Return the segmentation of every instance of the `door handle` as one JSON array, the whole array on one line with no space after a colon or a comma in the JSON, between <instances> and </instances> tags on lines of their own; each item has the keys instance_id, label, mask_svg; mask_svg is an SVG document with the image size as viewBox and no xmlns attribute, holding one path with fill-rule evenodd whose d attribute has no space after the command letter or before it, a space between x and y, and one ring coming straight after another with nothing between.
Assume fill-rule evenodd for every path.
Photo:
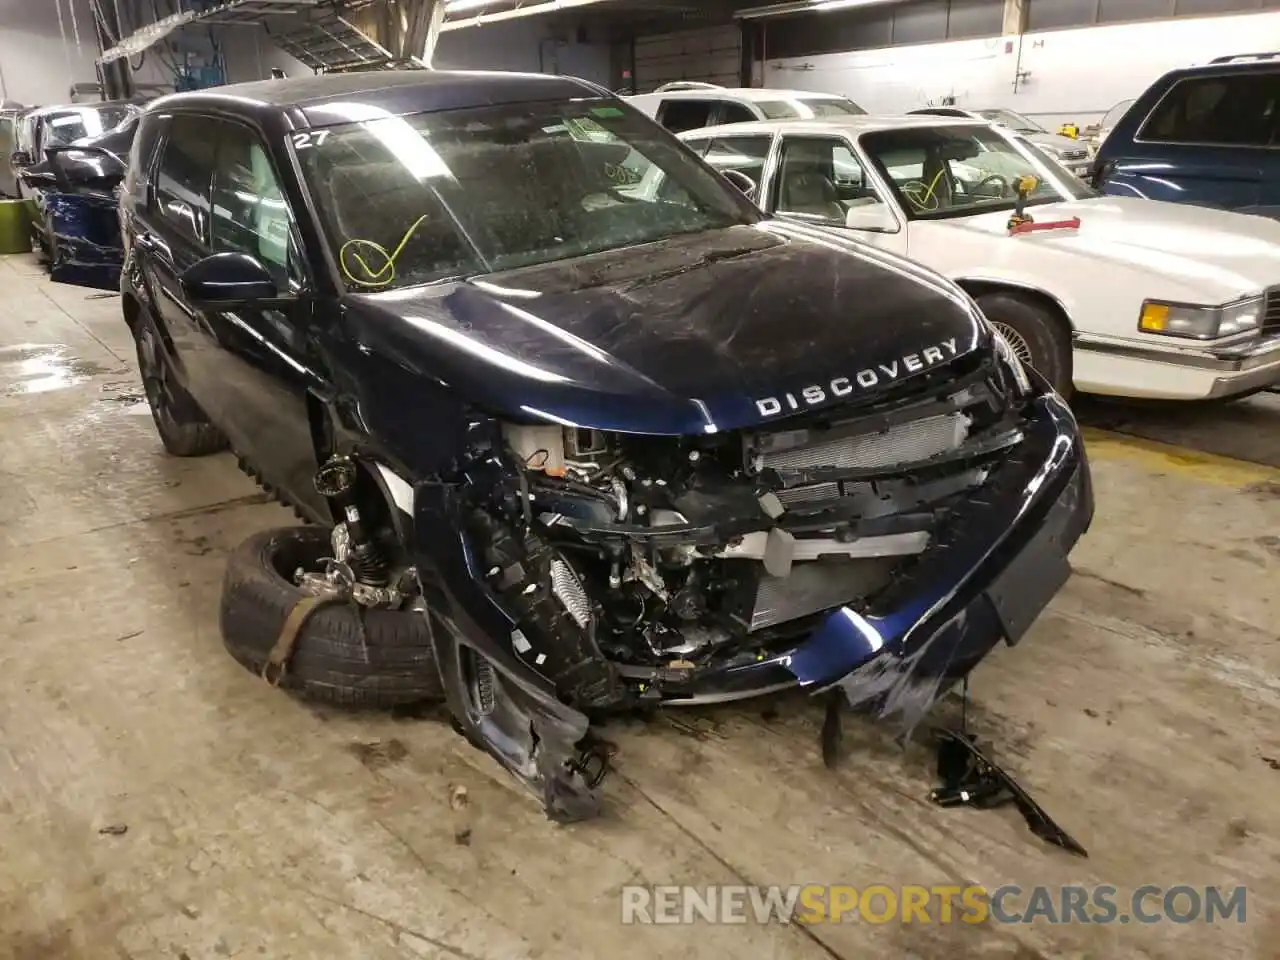
<instances>
[{"instance_id":1,"label":"door handle","mask_svg":"<svg viewBox=\"0 0 1280 960\"><path fill-rule=\"evenodd\" d=\"M194 213L192 208L188 203L178 200L171 200L165 203L165 210L170 216L184 218L194 222Z\"/></svg>"},{"instance_id":2,"label":"door handle","mask_svg":"<svg viewBox=\"0 0 1280 960\"><path fill-rule=\"evenodd\" d=\"M146 232L140 232L135 236L134 245L136 249L148 252L153 251L156 245L153 236Z\"/></svg>"}]
</instances>

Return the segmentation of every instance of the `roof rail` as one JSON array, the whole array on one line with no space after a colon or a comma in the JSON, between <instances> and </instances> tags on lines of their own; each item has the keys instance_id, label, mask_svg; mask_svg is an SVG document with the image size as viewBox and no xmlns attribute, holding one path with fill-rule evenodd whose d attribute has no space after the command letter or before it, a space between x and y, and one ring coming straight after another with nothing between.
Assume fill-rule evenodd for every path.
<instances>
[{"instance_id":1,"label":"roof rail","mask_svg":"<svg viewBox=\"0 0 1280 960\"><path fill-rule=\"evenodd\" d=\"M1274 52L1253 53L1226 55L1214 58L1210 60L1210 64L1218 64L1250 59L1257 60L1270 60L1280 58L1280 51L1272 51Z\"/></svg>"},{"instance_id":2,"label":"roof rail","mask_svg":"<svg viewBox=\"0 0 1280 960\"><path fill-rule=\"evenodd\" d=\"M724 89L722 86L711 83L695 81L674 81L662 85L656 88L654 92L658 93L685 90L717 90Z\"/></svg>"}]
</instances>

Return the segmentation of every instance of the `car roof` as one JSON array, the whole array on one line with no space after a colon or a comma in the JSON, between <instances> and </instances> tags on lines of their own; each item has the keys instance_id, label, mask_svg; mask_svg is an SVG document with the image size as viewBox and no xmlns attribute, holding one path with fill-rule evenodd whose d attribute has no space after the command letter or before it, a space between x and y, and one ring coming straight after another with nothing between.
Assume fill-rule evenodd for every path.
<instances>
[{"instance_id":1,"label":"car roof","mask_svg":"<svg viewBox=\"0 0 1280 960\"><path fill-rule=\"evenodd\" d=\"M783 99L814 99L847 100L846 95L824 92L768 88L732 88L711 86L703 88L661 90L635 95L637 97L687 97L693 99L702 99L719 97L730 98L752 102L767 102Z\"/></svg>"},{"instance_id":2,"label":"car roof","mask_svg":"<svg viewBox=\"0 0 1280 960\"><path fill-rule=\"evenodd\" d=\"M73 112L81 110L118 107L139 106L127 100L115 100L111 101L96 101L90 102L61 104L41 107L30 110L24 114L24 118L29 117L36 118L62 112Z\"/></svg>"},{"instance_id":3,"label":"car roof","mask_svg":"<svg viewBox=\"0 0 1280 960\"><path fill-rule=\"evenodd\" d=\"M1218 61L1211 61L1207 63L1183 67L1171 72L1192 74L1201 73L1229 72L1238 70L1244 72L1254 71L1269 72L1280 72L1280 57L1267 57L1259 58L1255 55L1244 54L1235 59Z\"/></svg>"},{"instance_id":4,"label":"car roof","mask_svg":"<svg viewBox=\"0 0 1280 960\"><path fill-rule=\"evenodd\" d=\"M312 118L335 123L343 118L326 114L325 107L355 100L363 107L383 110L392 115L478 107L498 104L590 96L612 96L608 91L585 80L571 77L509 72L468 71L405 70L333 74L255 81L167 95L146 105L148 112L179 107L212 108L229 112L255 113L296 109Z\"/></svg>"},{"instance_id":5,"label":"car roof","mask_svg":"<svg viewBox=\"0 0 1280 960\"><path fill-rule=\"evenodd\" d=\"M942 126L991 126L984 121L927 115L884 116L859 115L816 120L778 120L743 122L703 128L682 133L681 138L701 139L706 136L732 134L773 134L782 131L799 134L829 135L834 132L855 135L882 130Z\"/></svg>"}]
</instances>

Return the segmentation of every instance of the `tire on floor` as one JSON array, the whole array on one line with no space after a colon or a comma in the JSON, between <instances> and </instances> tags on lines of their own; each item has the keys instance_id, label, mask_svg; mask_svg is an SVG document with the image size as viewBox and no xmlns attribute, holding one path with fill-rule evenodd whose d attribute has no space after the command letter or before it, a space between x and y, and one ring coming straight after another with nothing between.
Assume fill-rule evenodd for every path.
<instances>
[{"instance_id":1,"label":"tire on floor","mask_svg":"<svg viewBox=\"0 0 1280 960\"><path fill-rule=\"evenodd\" d=\"M443 686L432 648L428 619L419 612L370 609L346 602L319 607L304 621L279 685L307 699L346 706L385 707L444 698ZM319 558L330 555L329 530L319 525L268 530L250 537L230 554L224 579L219 622L225 647L235 660L260 676L289 614L299 602L312 596L295 586L292 575L299 566L309 567Z\"/></svg>"}]
</instances>

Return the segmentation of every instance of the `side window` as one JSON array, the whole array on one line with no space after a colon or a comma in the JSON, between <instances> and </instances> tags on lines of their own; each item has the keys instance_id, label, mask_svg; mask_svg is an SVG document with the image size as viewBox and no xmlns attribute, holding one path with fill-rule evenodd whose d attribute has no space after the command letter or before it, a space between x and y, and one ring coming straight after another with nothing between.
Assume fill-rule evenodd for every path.
<instances>
[{"instance_id":1,"label":"side window","mask_svg":"<svg viewBox=\"0 0 1280 960\"><path fill-rule=\"evenodd\" d=\"M726 102L721 105L721 112L719 123L725 124L754 121L758 119L754 113L747 107L741 104L732 102Z\"/></svg>"},{"instance_id":2,"label":"side window","mask_svg":"<svg viewBox=\"0 0 1280 960\"><path fill-rule=\"evenodd\" d=\"M1150 142L1261 146L1274 143L1280 120L1280 78L1274 73L1252 73L1229 76L1194 77L1181 80L1171 88L1149 117L1136 138Z\"/></svg>"},{"instance_id":3,"label":"side window","mask_svg":"<svg viewBox=\"0 0 1280 960\"><path fill-rule=\"evenodd\" d=\"M217 121L179 113L170 120L170 130L157 171L154 195L155 214L166 224L192 242L203 245L206 241L210 209L209 192L214 160Z\"/></svg>"},{"instance_id":4,"label":"side window","mask_svg":"<svg viewBox=\"0 0 1280 960\"><path fill-rule=\"evenodd\" d=\"M715 101L680 99L672 99L664 102L659 110L657 119L667 129L676 134L710 125L713 111L717 105Z\"/></svg>"},{"instance_id":5,"label":"side window","mask_svg":"<svg viewBox=\"0 0 1280 960\"><path fill-rule=\"evenodd\" d=\"M215 252L238 252L253 256L274 274L279 285L286 286L296 259L291 257L291 213L264 147L257 135L250 128L233 123L222 123L217 142L216 161L212 179L211 249Z\"/></svg>"},{"instance_id":6,"label":"side window","mask_svg":"<svg viewBox=\"0 0 1280 960\"><path fill-rule=\"evenodd\" d=\"M759 188L762 180L765 165L772 143L772 136L750 136L722 137L711 140L709 147L704 155L704 160L718 171L736 170L750 177Z\"/></svg>"},{"instance_id":7,"label":"side window","mask_svg":"<svg viewBox=\"0 0 1280 960\"><path fill-rule=\"evenodd\" d=\"M17 139L17 149L28 152L34 159L36 154L37 129L40 122L39 118L30 118L23 121L20 126Z\"/></svg>"},{"instance_id":8,"label":"side window","mask_svg":"<svg viewBox=\"0 0 1280 960\"><path fill-rule=\"evenodd\" d=\"M776 211L811 219L844 222L849 208L884 202L866 177L862 164L844 139L808 137L787 137L783 140Z\"/></svg>"}]
</instances>

